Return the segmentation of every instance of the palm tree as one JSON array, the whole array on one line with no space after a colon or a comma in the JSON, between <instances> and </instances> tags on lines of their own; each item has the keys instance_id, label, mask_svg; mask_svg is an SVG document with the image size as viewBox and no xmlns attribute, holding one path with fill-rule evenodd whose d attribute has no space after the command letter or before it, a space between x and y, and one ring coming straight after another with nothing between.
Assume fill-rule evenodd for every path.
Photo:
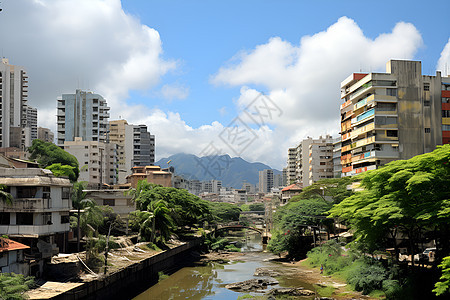
<instances>
[{"instance_id":1,"label":"palm tree","mask_svg":"<svg viewBox=\"0 0 450 300\"><path fill-rule=\"evenodd\" d=\"M80 252L80 220L81 210L87 206L89 206L87 205L93 201L91 200L86 198L87 193L83 191L85 189L86 183L87 182L75 182L73 185L72 196L71 196L73 208L77 209L77 252Z\"/></svg>"},{"instance_id":2,"label":"palm tree","mask_svg":"<svg viewBox=\"0 0 450 300\"><path fill-rule=\"evenodd\" d=\"M156 231L158 230L161 238L161 242L163 242L169 238L173 232L174 222L170 214L170 210L167 205L167 201L161 200L152 201L149 206L150 211L153 213L152 223L152 227L150 241L153 243L155 239Z\"/></svg>"},{"instance_id":3,"label":"palm tree","mask_svg":"<svg viewBox=\"0 0 450 300\"><path fill-rule=\"evenodd\" d=\"M5 191L5 190L7 187L6 185L0 184L0 200L4 203L8 205L12 205L13 200L14 200L11 194Z\"/></svg>"},{"instance_id":4,"label":"palm tree","mask_svg":"<svg viewBox=\"0 0 450 300\"><path fill-rule=\"evenodd\" d=\"M131 200L136 203L137 203L137 208L139 209L143 209L140 207L140 203L138 200L142 193L149 190L153 189L156 185L145 180L139 180L137 185L135 189L131 188L123 193L126 195L131 195Z\"/></svg>"}]
</instances>

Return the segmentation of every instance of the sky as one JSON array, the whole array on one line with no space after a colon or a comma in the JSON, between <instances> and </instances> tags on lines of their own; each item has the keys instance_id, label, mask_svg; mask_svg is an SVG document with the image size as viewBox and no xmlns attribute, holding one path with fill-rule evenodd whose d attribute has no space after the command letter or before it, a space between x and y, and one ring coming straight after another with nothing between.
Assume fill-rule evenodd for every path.
<instances>
[{"instance_id":1,"label":"sky","mask_svg":"<svg viewBox=\"0 0 450 300\"><path fill-rule=\"evenodd\" d=\"M11 64L25 67L29 76L29 105L38 107L38 125L52 129L56 133L56 99L64 93L73 93L78 88L101 94L111 108L111 120L125 119L131 124L146 124L156 139L156 159L182 152L200 156L226 153L233 157L239 156L251 162L262 162L278 169L285 168L288 148L295 146L304 138L328 134L338 137L339 128L340 82L354 72L384 72L386 63L389 59L410 59L422 61L423 74L434 75L438 69L445 75L450 74L450 22L448 18L449 1L377 1L369 4L364 1L296 1L292 0L270 1L244 1L66 0L2 0L0 4L0 46L2 56L8 58Z\"/></svg>"}]
</instances>

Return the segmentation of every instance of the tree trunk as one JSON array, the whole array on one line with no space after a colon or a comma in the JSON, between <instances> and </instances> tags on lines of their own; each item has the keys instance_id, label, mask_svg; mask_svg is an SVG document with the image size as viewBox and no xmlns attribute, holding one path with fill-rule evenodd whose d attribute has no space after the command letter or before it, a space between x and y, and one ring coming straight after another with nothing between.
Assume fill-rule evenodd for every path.
<instances>
[{"instance_id":1,"label":"tree trunk","mask_svg":"<svg viewBox=\"0 0 450 300\"><path fill-rule=\"evenodd\" d=\"M78 208L77 219L77 251L79 254L80 250L80 208Z\"/></svg>"}]
</instances>

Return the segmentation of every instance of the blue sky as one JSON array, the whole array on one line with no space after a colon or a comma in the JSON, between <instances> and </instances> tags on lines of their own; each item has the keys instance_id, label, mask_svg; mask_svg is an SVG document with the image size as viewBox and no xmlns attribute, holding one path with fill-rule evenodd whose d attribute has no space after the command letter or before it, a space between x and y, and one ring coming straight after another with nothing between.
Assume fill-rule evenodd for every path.
<instances>
[{"instance_id":1,"label":"blue sky","mask_svg":"<svg viewBox=\"0 0 450 300\"><path fill-rule=\"evenodd\" d=\"M272 37L277 36L296 44L303 35L312 35L327 28L343 16L351 17L360 26L366 36L373 38L384 32L389 32L398 21L410 22L421 32L424 44L413 58L422 60L424 73L434 74L437 60L449 37L450 23L448 17L449 1L437 1L430 5L426 5L421 1L381 1L369 4L362 1L322 1L320 5L313 1L130 1L122 1L124 10L136 16L145 24L158 30L162 38L165 57L181 60L181 67L179 71L164 77L163 83L173 81L189 87L189 96L183 101L161 102L158 96L142 97L142 101L152 101L162 109L175 110L180 112L184 120L194 127L217 120L225 123L237 113L236 108L231 101L239 96L239 88L211 85L209 79L224 64L240 51L253 49L257 45L265 43ZM220 114L219 109L226 106L227 114ZM198 114L199 104L207 114ZM134 101L141 97L138 93L133 95Z\"/></svg>"},{"instance_id":2,"label":"blue sky","mask_svg":"<svg viewBox=\"0 0 450 300\"><path fill-rule=\"evenodd\" d=\"M288 147L294 146L303 138L329 134L336 136L339 130L339 84L352 72L384 71L385 63L390 59L408 59L421 60L424 74L435 74L436 69L450 69L450 22L448 18L449 1L379 1L368 3L364 1L282 1L180 1L96 0L5 0L1 2L0 25L0 48L12 64L24 66L30 75L29 104L38 108L38 125L55 129L55 99L63 93L73 92L77 88L88 89L103 95L111 108L111 119L124 118L130 123L147 125L156 138L156 159L180 152L201 155L211 144L219 152L242 157L250 161L260 161L279 169L284 168ZM242 111L262 92L280 109L280 114L269 119L261 126ZM251 128L253 138L247 147L238 148L222 138L238 116L241 129Z\"/></svg>"}]
</instances>

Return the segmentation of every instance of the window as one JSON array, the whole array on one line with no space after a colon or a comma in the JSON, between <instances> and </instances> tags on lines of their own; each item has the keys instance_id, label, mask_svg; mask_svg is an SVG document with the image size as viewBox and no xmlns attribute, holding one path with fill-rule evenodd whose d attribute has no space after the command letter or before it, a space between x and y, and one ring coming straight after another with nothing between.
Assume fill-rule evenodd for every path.
<instances>
[{"instance_id":1,"label":"window","mask_svg":"<svg viewBox=\"0 0 450 300\"><path fill-rule=\"evenodd\" d=\"M389 137L398 137L398 131L396 130L386 130L386 136Z\"/></svg>"},{"instance_id":2,"label":"window","mask_svg":"<svg viewBox=\"0 0 450 300\"><path fill-rule=\"evenodd\" d=\"M62 190L62 199L70 199L70 188L68 187L63 187Z\"/></svg>"},{"instance_id":3,"label":"window","mask_svg":"<svg viewBox=\"0 0 450 300\"><path fill-rule=\"evenodd\" d=\"M35 198L37 191L37 187L17 187L17 198Z\"/></svg>"},{"instance_id":4,"label":"window","mask_svg":"<svg viewBox=\"0 0 450 300\"><path fill-rule=\"evenodd\" d=\"M90 147L86 146L85 145L85 149L88 149Z\"/></svg>"},{"instance_id":5,"label":"window","mask_svg":"<svg viewBox=\"0 0 450 300\"><path fill-rule=\"evenodd\" d=\"M0 225L10 225L10 213L4 212L0 212Z\"/></svg>"},{"instance_id":6,"label":"window","mask_svg":"<svg viewBox=\"0 0 450 300\"><path fill-rule=\"evenodd\" d=\"M19 225L33 225L33 213L16 213L16 224Z\"/></svg>"},{"instance_id":7,"label":"window","mask_svg":"<svg viewBox=\"0 0 450 300\"><path fill-rule=\"evenodd\" d=\"M103 205L114 206L115 206L115 199L103 199Z\"/></svg>"},{"instance_id":8,"label":"window","mask_svg":"<svg viewBox=\"0 0 450 300\"><path fill-rule=\"evenodd\" d=\"M431 131L431 129L429 128L425 128L425 133L430 133Z\"/></svg>"},{"instance_id":9,"label":"window","mask_svg":"<svg viewBox=\"0 0 450 300\"><path fill-rule=\"evenodd\" d=\"M430 100L424 100L424 106L431 106L431 104Z\"/></svg>"},{"instance_id":10,"label":"window","mask_svg":"<svg viewBox=\"0 0 450 300\"><path fill-rule=\"evenodd\" d=\"M397 96L397 89L388 88L387 90L386 88L386 95L391 96Z\"/></svg>"},{"instance_id":11,"label":"window","mask_svg":"<svg viewBox=\"0 0 450 300\"><path fill-rule=\"evenodd\" d=\"M427 83L425 83L424 86L424 91L430 91L430 85Z\"/></svg>"},{"instance_id":12,"label":"window","mask_svg":"<svg viewBox=\"0 0 450 300\"><path fill-rule=\"evenodd\" d=\"M46 213L42 213L42 222L43 220L42 224L45 225L52 225L52 221L51 214L53 213L47 212Z\"/></svg>"},{"instance_id":13,"label":"window","mask_svg":"<svg viewBox=\"0 0 450 300\"><path fill-rule=\"evenodd\" d=\"M62 215L61 218L61 224L63 224L70 223L70 219L69 215Z\"/></svg>"},{"instance_id":14,"label":"window","mask_svg":"<svg viewBox=\"0 0 450 300\"><path fill-rule=\"evenodd\" d=\"M445 118L450 118L450 110L442 110L442 117Z\"/></svg>"}]
</instances>

